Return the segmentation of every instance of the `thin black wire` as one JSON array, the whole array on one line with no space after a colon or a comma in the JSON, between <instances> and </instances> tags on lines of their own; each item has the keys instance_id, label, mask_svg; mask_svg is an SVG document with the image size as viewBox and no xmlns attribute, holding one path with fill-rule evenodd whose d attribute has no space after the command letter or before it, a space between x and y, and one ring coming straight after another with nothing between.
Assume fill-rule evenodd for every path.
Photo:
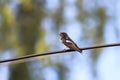
<instances>
[{"instance_id":1,"label":"thin black wire","mask_svg":"<svg viewBox=\"0 0 120 80\"><path fill-rule=\"evenodd\" d=\"M0 59L0 63L10 62L15 61L27 59L36 57L50 55L55 54L59 54L69 52L75 51L76 50L66 49L68 50L63 50L51 52L44 53L38 54L33 54L24 56L11 59L1 60ZM120 43L115 43L113 44L106 44L93 46L81 48L79 49L85 50L98 48L109 47L116 46L120 46Z\"/></svg>"}]
</instances>

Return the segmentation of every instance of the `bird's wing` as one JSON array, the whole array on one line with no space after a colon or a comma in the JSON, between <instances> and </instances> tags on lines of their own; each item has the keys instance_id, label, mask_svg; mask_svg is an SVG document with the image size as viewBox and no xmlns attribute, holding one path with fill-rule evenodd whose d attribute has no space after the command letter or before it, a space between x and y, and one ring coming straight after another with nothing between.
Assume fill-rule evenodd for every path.
<instances>
[{"instance_id":1,"label":"bird's wing","mask_svg":"<svg viewBox=\"0 0 120 80\"><path fill-rule=\"evenodd\" d=\"M74 42L70 40L66 40L66 43L65 44L68 48L73 49L80 52L81 54L82 50L80 49L79 48Z\"/></svg>"}]
</instances>

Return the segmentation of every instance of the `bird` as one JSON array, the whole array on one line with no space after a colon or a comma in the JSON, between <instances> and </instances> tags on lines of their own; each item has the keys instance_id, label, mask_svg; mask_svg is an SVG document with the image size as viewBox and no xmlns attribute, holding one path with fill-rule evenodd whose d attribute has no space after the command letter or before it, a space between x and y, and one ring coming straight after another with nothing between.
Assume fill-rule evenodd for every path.
<instances>
[{"instance_id":1,"label":"bird","mask_svg":"<svg viewBox=\"0 0 120 80\"><path fill-rule=\"evenodd\" d=\"M69 37L67 33L63 32L60 32L59 35L61 39L62 44L64 44L67 48L72 49L81 53L82 55L82 49L80 49L74 41Z\"/></svg>"}]
</instances>

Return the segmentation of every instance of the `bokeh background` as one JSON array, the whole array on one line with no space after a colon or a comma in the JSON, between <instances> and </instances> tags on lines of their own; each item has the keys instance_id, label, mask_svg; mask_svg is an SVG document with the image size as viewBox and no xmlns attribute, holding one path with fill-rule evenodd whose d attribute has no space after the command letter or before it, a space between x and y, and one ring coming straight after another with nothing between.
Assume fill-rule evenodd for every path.
<instances>
[{"instance_id":1,"label":"bokeh background","mask_svg":"<svg viewBox=\"0 0 120 80\"><path fill-rule=\"evenodd\" d=\"M59 32L67 32L72 39L81 47L91 46L96 45L102 44L115 43L120 41L120 0L0 0L0 60L8 59L22 56L26 55L35 54L46 52L50 52L64 49L64 47L59 41ZM81 55L77 52L72 52L70 53L39 57L40 58L30 60L11 63L0 64L0 80L120 80L120 56L119 51L120 53L120 47L113 47L109 48L106 48L90 50L83 51L83 55Z\"/></svg>"}]
</instances>

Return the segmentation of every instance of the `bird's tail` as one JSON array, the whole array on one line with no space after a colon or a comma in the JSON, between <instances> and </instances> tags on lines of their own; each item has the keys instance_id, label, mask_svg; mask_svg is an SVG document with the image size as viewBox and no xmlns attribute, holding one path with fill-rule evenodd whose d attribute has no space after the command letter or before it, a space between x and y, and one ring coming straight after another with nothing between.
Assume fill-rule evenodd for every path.
<instances>
[{"instance_id":1,"label":"bird's tail","mask_svg":"<svg viewBox=\"0 0 120 80\"><path fill-rule=\"evenodd\" d=\"M79 51L82 55L82 49L79 49Z\"/></svg>"},{"instance_id":2,"label":"bird's tail","mask_svg":"<svg viewBox=\"0 0 120 80\"><path fill-rule=\"evenodd\" d=\"M82 49L76 46L75 48L74 46L74 50L75 50L81 53L82 55Z\"/></svg>"}]
</instances>

